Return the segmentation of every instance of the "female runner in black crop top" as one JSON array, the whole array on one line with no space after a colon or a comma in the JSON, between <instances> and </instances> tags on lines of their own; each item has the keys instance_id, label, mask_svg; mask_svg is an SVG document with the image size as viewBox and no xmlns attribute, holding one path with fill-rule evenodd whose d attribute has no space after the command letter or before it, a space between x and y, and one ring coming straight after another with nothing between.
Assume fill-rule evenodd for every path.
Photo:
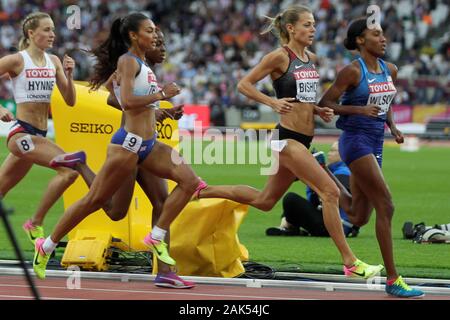
<instances>
[{"instance_id":1,"label":"female runner in black crop top","mask_svg":"<svg viewBox=\"0 0 450 320\"><path fill-rule=\"evenodd\" d=\"M383 266L371 266L357 259L347 244L339 216L339 189L314 158L308 150L314 134L314 113L329 122L334 115L331 109L317 107L315 98L318 82L318 74L315 68L316 55L306 50L311 45L315 34L314 18L310 9L303 6L294 6L277 15L266 32L274 29L278 32L284 47L277 49L266 55L256 67L238 83L238 88L241 93L258 102L269 106L281 115L281 121L277 127L279 136L277 140L272 140L272 149L278 152L279 160L278 172L270 176L262 191L244 185L228 186L209 186L194 195L198 198L225 198L253 206L264 211L270 211L297 178L312 188L322 199L325 226L340 252L346 273L368 278L382 270ZM270 74L278 97L273 99L256 89L255 84Z\"/></svg>"}]
</instances>

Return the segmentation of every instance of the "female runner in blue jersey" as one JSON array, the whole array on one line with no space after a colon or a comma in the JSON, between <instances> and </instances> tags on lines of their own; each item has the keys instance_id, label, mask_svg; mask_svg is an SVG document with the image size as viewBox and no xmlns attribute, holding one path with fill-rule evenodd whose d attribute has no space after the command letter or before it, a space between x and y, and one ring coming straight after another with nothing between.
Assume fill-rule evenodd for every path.
<instances>
[{"instance_id":1,"label":"female runner in blue jersey","mask_svg":"<svg viewBox=\"0 0 450 320\"><path fill-rule=\"evenodd\" d=\"M169 256L164 239L171 223L186 205L199 185L200 180L177 152L170 147L156 140L155 131L155 104L160 100L168 99L178 94L180 90L174 82L159 89L154 73L145 62L145 53L156 46L157 37L155 25L148 17L140 13L134 13L113 22L109 38L93 52L98 57L91 84L95 90L117 70L116 96L123 110L126 124L114 134L108 148L106 161L95 178L87 195L67 209L64 215L48 238L36 240L35 255L33 266L38 278L45 278L45 271L50 255L60 240L86 217L100 208L120 187L123 181L134 173L138 165L160 177L173 180L178 184L165 201L161 215L151 233L145 237L144 243L153 248L154 254L162 261L170 265L175 265L175 261Z\"/></svg>"},{"instance_id":2,"label":"female runner in blue jersey","mask_svg":"<svg viewBox=\"0 0 450 320\"><path fill-rule=\"evenodd\" d=\"M351 188L352 206L348 213L355 225L361 226L367 223L374 207L376 211L376 233L386 269L387 276L386 293L401 297L416 297L424 295L421 291L410 289L397 273L394 262L391 227L391 223L394 211L391 194L381 171L385 123L389 127L397 143L403 143L402 133L396 128L390 106L396 93L394 84L397 74L396 66L380 59L385 54L386 40L379 24L368 25L365 17L350 23L345 44L346 48L350 50L359 50L360 57L340 71L334 83L324 95L318 105L331 108L340 116L337 122L337 127L344 130L339 140L339 150L342 159L351 170L350 184ZM341 97L341 104L337 103Z\"/></svg>"},{"instance_id":3,"label":"female runner in blue jersey","mask_svg":"<svg viewBox=\"0 0 450 320\"><path fill-rule=\"evenodd\" d=\"M279 138L271 141L272 149L279 154L279 170L269 178L263 191L245 185L228 186L208 186L196 192L196 198L225 198L249 205L268 212L285 193L297 177L312 189L322 198L324 223L341 255L346 273L358 277L369 278L381 271L383 266L370 266L356 258L346 241L339 213L339 189L318 163L308 150L314 135L314 114L318 114L326 121L330 121L333 115L332 109L315 106L319 75L316 68L316 56L306 48L312 44L315 33L315 22L311 10L303 5L289 8L278 14L267 31L275 30L279 34L283 46L266 55L258 65L239 82L238 88L241 93L258 102L268 106L281 115L281 121L277 126ZM259 91L254 84L269 75L271 76L277 97L273 98Z\"/></svg>"}]
</instances>

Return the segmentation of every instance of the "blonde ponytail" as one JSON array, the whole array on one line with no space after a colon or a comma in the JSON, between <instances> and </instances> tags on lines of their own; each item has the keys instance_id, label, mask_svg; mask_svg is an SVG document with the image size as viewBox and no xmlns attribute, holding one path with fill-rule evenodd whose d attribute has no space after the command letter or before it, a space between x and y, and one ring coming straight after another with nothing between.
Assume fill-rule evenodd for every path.
<instances>
[{"instance_id":1,"label":"blonde ponytail","mask_svg":"<svg viewBox=\"0 0 450 320\"><path fill-rule=\"evenodd\" d=\"M29 39L28 39L23 36L22 36L19 41L19 51L26 50L24 49L28 48L29 44Z\"/></svg>"},{"instance_id":2,"label":"blonde ponytail","mask_svg":"<svg viewBox=\"0 0 450 320\"><path fill-rule=\"evenodd\" d=\"M260 33L262 35L266 34L270 32L274 32L274 28L276 31L276 25L275 27L276 22L275 22L276 20L281 18L281 13L280 13L274 18L270 17L265 15L263 15L263 17L271 21L267 28Z\"/></svg>"},{"instance_id":3,"label":"blonde ponytail","mask_svg":"<svg viewBox=\"0 0 450 320\"><path fill-rule=\"evenodd\" d=\"M261 32L261 36L270 32L280 39L281 44L286 44L290 41L290 36L288 31L286 27L287 24L294 24L299 20L299 15L305 12L313 13L308 7L301 5L296 6L292 6L281 12L277 14L274 18L266 16L262 16L270 20L270 24L266 29Z\"/></svg>"}]
</instances>

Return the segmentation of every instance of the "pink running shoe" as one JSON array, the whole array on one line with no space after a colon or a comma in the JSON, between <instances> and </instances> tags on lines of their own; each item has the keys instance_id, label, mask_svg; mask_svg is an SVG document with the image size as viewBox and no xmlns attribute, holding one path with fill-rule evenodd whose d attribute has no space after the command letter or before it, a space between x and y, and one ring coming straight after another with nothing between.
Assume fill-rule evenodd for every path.
<instances>
[{"instance_id":1,"label":"pink running shoe","mask_svg":"<svg viewBox=\"0 0 450 320\"><path fill-rule=\"evenodd\" d=\"M170 256L167 249L168 245L162 240L157 240L152 238L150 233L143 240L144 244L152 248L153 254L155 254L159 260L169 265L175 265L176 261L171 257Z\"/></svg>"},{"instance_id":2,"label":"pink running shoe","mask_svg":"<svg viewBox=\"0 0 450 320\"><path fill-rule=\"evenodd\" d=\"M78 163L85 164L86 162L86 155L84 151L78 151L80 152L68 153L59 155L55 157L50 161L50 165L52 168L61 167L65 167L73 169Z\"/></svg>"},{"instance_id":3,"label":"pink running shoe","mask_svg":"<svg viewBox=\"0 0 450 320\"><path fill-rule=\"evenodd\" d=\"M29 219L22 226L29 240L34 244L35 244L36 239L40 238L44 238L44 231L42 226L34 226L31 219Z\"/></svg>"},{"instance_id":4,"label":"pink running shoe","mask_svg":"<svg viewBox=\"0 0 450 320\"><path fill-rule=\"evenodd\" d=\"M170 272L166 273L158 273L155 279L155 286L162 287L178 289L189 289L195 287L195 283L193 282L188 281L184 280L178 276L175 272Z\"/></svg>"},{"instance_id":5,"label":"pink running shoe","mask_svg":"<svg viewBox=\"0 0 450 320\"><path fill-rule=\"evenodd\" d=\"M384 267L383 265L368 265L368 264L361 261L362 260L357 259L351 267L346 267L345 264L343 268L345 276L350 277L357 277L366 279L371 278L380 274Z\"/></svg>"},{"instance_id":6,"label":"pink running shoe","mask_svg":"<svg viewBox=\"0 0 450 320\"><path fill-rule=\"evenodd\" d=\"M198 200L200 199L200 192L204 189L208 187L208 184L200 178L200 182L195 191L191 199L191 201Z\"/></svg>"}]
</instances>

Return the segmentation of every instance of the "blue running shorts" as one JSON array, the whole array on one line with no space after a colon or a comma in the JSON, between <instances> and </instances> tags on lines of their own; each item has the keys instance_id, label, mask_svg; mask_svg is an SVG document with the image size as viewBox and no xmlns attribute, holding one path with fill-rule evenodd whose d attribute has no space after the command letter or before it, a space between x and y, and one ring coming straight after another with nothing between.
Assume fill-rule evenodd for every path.
<instances>
[{"instance_id":1,"label":"blue running shorts","mask_svg":"<svg viewBox=\"0 0 450 320\"><path fill-rule=\"evenodd\" d=\"M139 136L132 133L127 132L122 126L113 136L110 143L120 145L127 150L134 153L138 154L138 163L140 163L145 160L145 159L152 150L156 140L156 135L151 139L143 141L142 137Z\"/></svg>"},{"instance_id":2,"label":"blue running shorts","mask_svg":"<svg viewBox=\"0 0 450 320\"><path fill-rule=\"evenodd\" d=\"M382 155L383 151L384 135L377 135L371 134L364 132L358 131L343 131L339 139L339 151L341 158L345 163L348 167L354 160L356 160L360 158L369 154L373 154L375 157L381 169L382 166Z\"/></svg>"}]
</instances>

